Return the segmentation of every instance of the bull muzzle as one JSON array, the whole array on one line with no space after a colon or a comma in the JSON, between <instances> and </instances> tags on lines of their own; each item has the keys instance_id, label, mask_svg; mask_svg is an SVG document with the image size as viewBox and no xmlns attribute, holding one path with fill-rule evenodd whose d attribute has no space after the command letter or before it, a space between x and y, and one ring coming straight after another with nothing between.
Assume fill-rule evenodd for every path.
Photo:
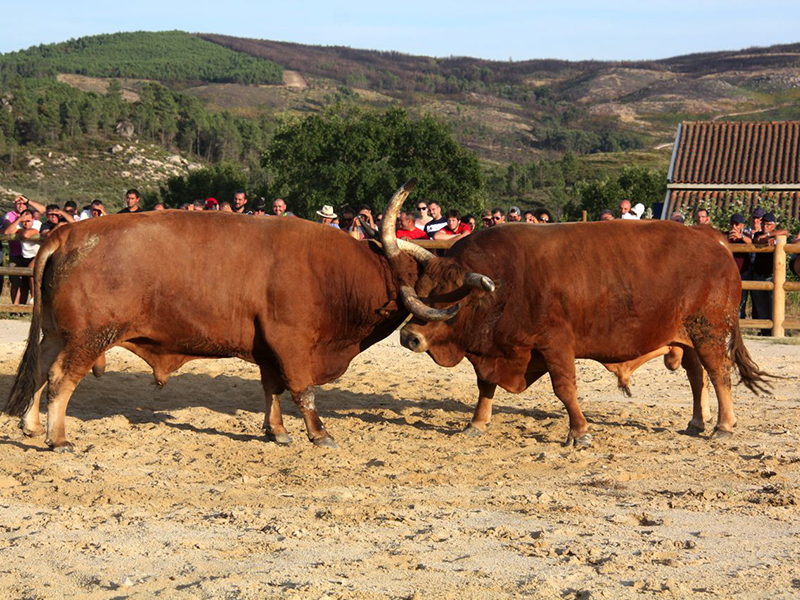
<instances>
[{"instance_id":1,"label":"bull muzzle","mask_svg":"<svg viewBox=\"0 0 800 600\"><path fill-rule=\"evenodd\" d=\"M409 328L403 328L400 333L400 340L402 346L414 352L423 353L428 350L428 342L422 334L408 329Z\"/></svg>"}]
</instances>

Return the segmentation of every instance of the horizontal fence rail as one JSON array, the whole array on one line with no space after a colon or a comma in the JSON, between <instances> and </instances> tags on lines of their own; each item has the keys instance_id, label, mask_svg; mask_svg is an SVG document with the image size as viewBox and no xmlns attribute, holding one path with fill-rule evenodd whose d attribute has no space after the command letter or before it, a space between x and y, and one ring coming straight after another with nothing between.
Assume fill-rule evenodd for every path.
<instances>
[{"instance_id":1,"label":"horizontal fence rail","mask_svg":"<svg viewBox=\"0 0 800 600\"><path fill-rule=\"evenodd\" d=\"M772 308L773 319L740 319L741 327L765 329L771 329L773 337L784 337L786 330L800 330L800 320L785 320L786 292L800 291L800 282L786 282L786 262L787 254L800 253L800 243L787 244L787 236L781 235L775 238L775 245L727 244L732 253L773 253L773 281L742 281L742 290L773 291ZM454 240L413 240L417 245L430 250L446 250L454 244ZM25 267L4 267L0 264L0 276L33 276L33 269ZM32 305L7 304L0 304L0 313L30 313L33 309ZM16 236L0 235L0 242L19 241ZM38 235L24 241L41 243L46 239Z\"/></svg>"}]
</instances>

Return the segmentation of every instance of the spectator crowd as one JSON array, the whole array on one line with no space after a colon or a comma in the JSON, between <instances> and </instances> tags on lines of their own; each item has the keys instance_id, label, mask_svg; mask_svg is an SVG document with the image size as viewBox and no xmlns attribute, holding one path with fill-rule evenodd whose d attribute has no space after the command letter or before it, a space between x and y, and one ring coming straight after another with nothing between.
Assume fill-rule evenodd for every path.
<instances>
[{"instance_id":1,"label":"spectator crowd","mask_svg":"<svg viewBox=\"0 0 800 600\"><path fill-rule=\"evenodd\" d=\"M553 215L545 208L522 211L518 206L510 206L507 211L500 206L482 212L477 220L471 213L463 215L456 209L445 210L438 202L431 200L418 200L413 211L400 212L396 228L398 238L410 240L456 240L469 235L478 228L489 228L505 223L521 222L535 224L554 223ZM20 195L15 198L14 209L4 214L2 234L15 237L8 244L9 264L14 267L32 267L40 244L30 240L37 235L44 239L59 227L82 220L104 217L108 214L102 200L94 200L80 211L75 201L67 201L62 208L55 204L44 205ZM775 215L757 207L748 220L740 213L731 215L729 230L724 232L731 244L775 244L776 236L788 234L786 230L779 228ZM244 190L236 190L229 201L219 201L211 196L204 201L183 204L179 209L189 211L219 211L258 216L294 217L283 198L274 199L268 214L267 204L263 198L251 203ZM381 226L382 213L373 214L372 207L363 204L356 209L344 205L337 213L332 205L324 205L315 213L321 223L340 230L357 239L368 238L367 228L376 229ZM735 253L734 258L744 281L772 281L772 254L758 253ZM751 299L753 319L772 319L772 291L744 290L741 297L740 318L745 318L748 295ZM599 221L643 219L645 206L623 198L616 213L608 208L599 214ZM31 278L20 276L9 276L11 303L22 305L30 301ZM118 213L137 213L146 210L140 205L141 197L137 189L128 189L124 196L124 208ZM694 215L694 222L699 225L712 226L707 209L699 208ZM670 215L670 220L684 224L685 218L679 211ZM800 261L793 257L790 264L793 271L800 276ZM165 210L165 205L154 204L153 211ZM4 288L4 277L0 274L0 294Z\"/></svg>"}]
</instances>

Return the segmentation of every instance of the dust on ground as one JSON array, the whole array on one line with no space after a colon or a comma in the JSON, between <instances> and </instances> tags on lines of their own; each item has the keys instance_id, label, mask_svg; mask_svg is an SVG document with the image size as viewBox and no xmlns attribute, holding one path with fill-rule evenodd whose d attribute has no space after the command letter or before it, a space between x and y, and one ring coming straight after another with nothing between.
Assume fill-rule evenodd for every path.
<instances>
[{"instance_id":1,"label":"dust on ground","mask_svg":"<svg viewBox=\"0 0 800 600\"><path fill-rule=\"evenodd\" d=\"M667 371L658 359L634 374L632 400L620 396L613 376L594 362L578 361L580 401L595 434L593 448L579 450L562 447L568 420L546 377L519 396L498 391L491 431L478 439L460 435L477 398L474 375L467 362L447 370L400 347L395 335L358 357L343 378L318 390L317 405L340 450L318 449L306 441L300 415L286 396L283 405L294 443L287 448L263 441L261 430L264 403L256 367L236 360L190 362L159 391L143 361L118 348L109 353L108 373L98 380L90 375L78 388L68 409L68 435L77 447L74 455L48 452L41 438L24 439L12 417L0 417L0 596L22 598L170 597L431 598L703 596L796 597L800 592L800 487L799 412L800 346L748 340L749 349L761 367L781 376L772 395L757 397L738 385L734 395L739 421L733 438L718 440L682 434L691 415L691 396L685 375ZM27 322L0 323L0 395L6 397L24 346Z\"/></svg>"}]
</instances>

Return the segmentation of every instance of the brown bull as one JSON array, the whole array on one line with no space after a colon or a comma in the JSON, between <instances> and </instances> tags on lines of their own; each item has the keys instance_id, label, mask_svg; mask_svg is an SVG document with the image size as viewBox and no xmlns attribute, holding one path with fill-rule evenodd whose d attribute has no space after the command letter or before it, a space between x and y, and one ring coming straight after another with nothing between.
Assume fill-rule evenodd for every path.
<instances>
[{"instance_id":1,"label":"brown bull","mask_svg":"<svg viewBox=\"0 0 800 600\"><path fill-rule=\"evenodd\" d=\"M472 363L478 377L479 399L470 427L484 431L489 422L496 385L518 394L547 372L555 393L564 404L569 416L568 442L589 444L588 426L577 401L575 358L586 358L602 362L623 380L644 360L669 352L666 362L670 368L685 367L693 391L694 408L690 431L704 430L705 370L715 387L719 405L716 433L730 433L736 422L732 405L730 370L735 363L745 385L756 392L763 385L765 374L758 369L743 344L737 317L741 286L737 267L721 236L706 228L689 228L670 222L621 222L537 226L511 224L480 231L456 243L445 258L428 257L419 279L402 281L401 296L414 317L401 331L401 343L411 350L428 353L440 366L454 366L465 357ZM389 263L400 265L405 245L398 246L391 227L381 231ZM386 209L384 223L393 223L400 204L395 201ZM462 284L483 274L482 291Z\"/></svg>"},{"instance_id":2,"label":"brown bull","mask_svg":"<svg viewBox=\"0 0 800 600\"><path fill-rule=\"evenodd\" d=\"M394 331L409 314L397 300L397 281L376 243L358 241L332 228L302 220L246 218L236 214L168 212L100 217L55 230L42 245L35 265L35 306L28 342L5 411L22 418L21 428L29 436L44 434L39 418L40 397L47 384L47 444L53 448L70 448L65 432L65 411L74 389L93 366L96 375L103 372L105 350L118 345L131 351L151 365L157 385L163 386L170 374L191 359L236 357L258 364L266 400L265 431L279 444L291 441L282 421L279 394L288 389L303 415L309 439L319 445L336 446L317 415L312 387L339 378L356 355ZM414 258L406 257L394 271L413 278L418 270ZM397 192L402 201L409 191L402 189Z\"/></svg>"}]
</instances>

